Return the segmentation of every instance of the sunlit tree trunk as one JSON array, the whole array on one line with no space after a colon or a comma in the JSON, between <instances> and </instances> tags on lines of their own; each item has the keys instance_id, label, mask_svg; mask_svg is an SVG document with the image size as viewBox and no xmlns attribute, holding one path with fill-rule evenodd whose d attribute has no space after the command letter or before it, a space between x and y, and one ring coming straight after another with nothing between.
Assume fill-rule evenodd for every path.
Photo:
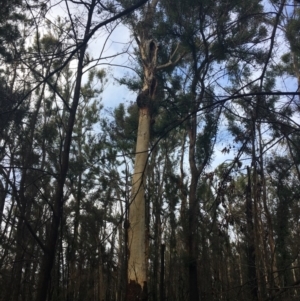
<instances>
[{"instance_id":1,"label":"sunlit tree trunk","mask_svg":"<svg viewBox=\"0 0 300 301\"><path fill-rule=\"evenodd\" d=\"M138 44L144 72L143 86L141 91L137 98L137 104L139 108L139 121L136 146L136 150L134 172L132 179L132 186L131 199L129 208L128 235L128 274L127 301L140 300L147 300L148 296L147 287L147 256L146 237L146 214L145 193L147 166L149 154L150 130L152 113L151 110L155 98L156 88L156 80L155 75L157 64L157 43L153 40L149 38L149 30L153 20L153 14L158 0L154 0L149 4L143 24L145 28L136 30L135 36Z\"/></svg>"},{"instance_id":2,"label":"sunlit tree trunk","mask_svg":"<svg viewBox=\"0 0 300 301\"><path fill-rule=\"evenodd\" d=\"M145 193L146 169L148 157L148 151L150 135L150 115L149 108L145 107L146 108L140 108L139 117L139 124L136 150L134 174L132 181L132 198L129 211L128 247L129 248L128 273L128 283L127 300L130 301L136 300L136 296L140 296L140 300L147 300L147 266L146 241L145 235L146 231Z\"/></svg>"}]
</instances>

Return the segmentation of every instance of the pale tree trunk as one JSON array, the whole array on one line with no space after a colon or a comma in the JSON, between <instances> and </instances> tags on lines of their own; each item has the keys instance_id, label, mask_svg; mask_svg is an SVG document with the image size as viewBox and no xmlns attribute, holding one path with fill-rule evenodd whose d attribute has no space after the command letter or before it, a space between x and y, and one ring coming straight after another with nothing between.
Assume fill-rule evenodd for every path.
<instances>
[{"instance_id":1,"label":"pale tree trunk","mask_svg":"<svg viewBox=\"0 0 300 301\"><path fill-rule=\"evenodd\" d=\"M128 276L127 301L136 300L137 295L142 300L147 300L147 252L146 221L145 186L149 152L150 133L152 114L152 109L155 100L156 84L155 76L157 56L157 43L153 40L142 40L145 35L143 35L140 40L137 39L143 63L144 71L144 81L142 90L137 99L137 104L139 107L139 123L137 136L136 149L134 172L132 180L132 186L131 199L129 208L128 235Z\"/></svg>"},{"instance_id":2,"label":"pale tree trunk","mask_svg":"<svg viewBox=\"0 0 300 301\"><path fill-rule=\"evenodd\" d=\"M145 235L146 231L145 197L146 165L147 167L149 141L150 137L150 118L149 108L141 108L139 114L139 124L136 148L135 166L132 183L132 198L129 211L128 247L129 258L128 261L128 282L127 301L136 300L136 296L140 296L142 300L147 300L147 268L146 239Z\"/></svg>"},{"instance_id":3,"label":"pale tree trunk","mask_svg":"<svg viewBox=\"0 0 300 301\"><path fill-rule=\"evenodd\" d=\"M146 217L145 196L146 174L149 152L150 131L152 114L156 93L156 88L157 84L156 77L156 71L176 64L183 56L183 55L173 62L172 59L179 48L177 47L171 56L168 63L157 67L157 53L158 47L156 42L151 37L150 31L153 25L153 18L159 0L152 0L145 9L144 14L144 18L138 25L134 24L134 35L138 45L144 73L143 84L142 89L137 98L137 104L139 108L139 122L136 146L136 150L134 172L132 179L132 187L131 198L129 208L129 219L126 223L128 230L128 273L126 301L139 300L147 300L147 262L148 258L147 253L148 248L147 245L148 239L146 236Z\"/></svg>"},{"instance_id":4,"label":"pale tree trunk","mask_svg":"<svg viewBox=\"0 0 300 301\"><path fill-rule=\"evenodd\" d=\"M156 85L155 75L157 60L157 43L153 40L149 39L149 25L152 24L154 10L157 4L158 0L154 0L148 5L145 17L142 23L144 28L135 32L135 37L138 44L144 71L144 77L142 90L137 99L137 104L139 107L139 123L137 136L136 149L134 172L132 179L132 189L129 210L128 233L128 277L126 301L141 300L147 300L148 296L147 287L147 258L146 233L146 217L145 196L146 174L147 165L149 153L150 131L151 121L151 108L155 99Z\"/></svg>"}]
</instances>

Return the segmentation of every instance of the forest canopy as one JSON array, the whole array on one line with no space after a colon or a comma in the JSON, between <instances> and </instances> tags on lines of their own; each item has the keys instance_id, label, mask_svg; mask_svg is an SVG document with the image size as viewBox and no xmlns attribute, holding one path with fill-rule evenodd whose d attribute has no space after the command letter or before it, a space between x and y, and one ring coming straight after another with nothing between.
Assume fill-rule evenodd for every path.
<instances>
[{"instance_id":1,"label":"forest canopy","mask_svg":"<svg viewBox=\"0 0 300 301\"><path fill-rule=\"evenodd\" d=\"M295 0L84 0L4 0L0 9L0 301L137 301L299 300L300 296L300 100L300 3Z\"/></svg>"}]
</instances>

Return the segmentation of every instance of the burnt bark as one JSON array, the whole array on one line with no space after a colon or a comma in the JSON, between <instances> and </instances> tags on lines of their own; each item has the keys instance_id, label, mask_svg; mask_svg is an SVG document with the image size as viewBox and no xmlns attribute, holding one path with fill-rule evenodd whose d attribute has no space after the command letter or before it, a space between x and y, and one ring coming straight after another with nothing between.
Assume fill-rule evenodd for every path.
<instances>
[{"instance_id":1,"label":"burnt bark","mask_svg":"<svg viewBox=\"0 0 300 301\"><path fill-rule=\"evenodd\" d=\"M127 296L126 300L129 301L147 301L148 299L148 293L147 286L147 282L144 282L143 286L140 285L140 284L133 280L130 280L127 287Z\"/></svg>"}]
</instances>

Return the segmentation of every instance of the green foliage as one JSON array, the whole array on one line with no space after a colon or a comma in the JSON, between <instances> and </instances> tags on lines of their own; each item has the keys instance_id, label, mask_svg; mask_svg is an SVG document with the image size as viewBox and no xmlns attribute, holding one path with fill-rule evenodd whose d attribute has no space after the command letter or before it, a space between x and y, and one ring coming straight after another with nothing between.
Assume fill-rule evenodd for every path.
<instances>
[{"instance_id":1,"label":"green foliage","mask_svg":"<svg viewBox=\"0 0 300 301\"><path fill-rule=\"evenodd\" d=\"M11 122L14 122L15 124L20 126L26 114L28 108L27 104L21 104L25 93L17 91L12 92L7 85L4 80L0 78L0 125L1 131L8 127Z\"/></svg>"},{"instance_id":2,"label":"green foliage","mask_svg":"<svg viewBox=\"0 0 300 301\"><path fill-rule=\"evenodd\" d=\"M53 143L56 138L58 133L57 128L55 123L47 123L49 124L45 124L42 129L42 135L49 143Z\"/></svg>"},{"instance_id":3,"label":"green foliage","mask_svg":"<svg viewBox=\"0 0 300 301\"><path fill-rule=\"evenodd\" d=\"M136 135L138 126L138 108L136 104L132 104L126 108L122 103L116 108L114 109L113 116L114 120L108 127L108 123L105 127L109 133L113 145L118 149L120 149L126 152L134 152L136 139Z\"/></svg>"},{"instance_id":4,"label":"green foliage","mask_svg":"<svg viewBox=\"0 0 300 301\"><path fill-rule=\"evenodd\" d=\"M5 0L1 2L0 15L0 54L5 60L10 61L14 58L10 50L13 46L16 41L21 37L17 22L21 20L24 20L24 16L22 10L23 0L15 0L9 1Z\"/></svg>"},{"instance_id":5,"label":"green foliage","mask_svg":"<svg viewBox=\"0 0 300 301\"><path fill-rule=\"evenodd\" d=\"M206 165L212 159L212 155L214 150L216 136L217 134L219 119L219 114L218 110L216 110L208 109L208 113L207 111L204 118L205 123L202 132L198 133L196 141L196 156L198 165L202 165L202 164Z\"/></svg>"},{"instance_id":6,"label":"green foliage","mask_svg":"<svg viewBox=\"0 0 300 301\"><path fill-rule=\"evenodd\" d=\"M295 11L295 13L296 17L294 19L290 19L287 24L286 29L286 37L288 40L290 44L291 48L292 51L298 54L299 54L300 50L300 42L298 38L300 34L300 11L299 9Z\"/></svg>"},{"instance_id":7,"label":"green foliage","mask_svg":"<svg viewBox=\"0 0 300 301\"><path fill-rule=\"evenodd\" d=\"M251 238L246 212L246 202L252 203L252 221L255 231L255 256L260 278L259 287L262 300L272 298L272 292L280 292L283 301L296 296L298 279L300 215L299 205L300 187L299 182L300 142L298 125L299 105L297 97L262 95L256 93L277 91L284 80L283 74L297 75L298 45L298 12L287 22L286 37L291 46L292 52L282 55L282 64L278 64L277 46L283 43L279 34L284 21L281 15L269 64L265 65L276 10L266 14L265 1L161 0L158 5L148 36L159 43L158 64L166 64L176 49L172 61L185 54L179 63L156 71L157 83L156 99L152 106L151 153L148 159L146 188L147 236L149 240L149 273L151 289L150 301L158 300L158 281L160 273L160 244L165 243L165 300L185 300L188 295L188 267L191 261L188 255L191 236L197 248L195 260L199 274L206 276L199 279L198 286L202 300L253 300L249 287L247 248ZM70 105L74 90L75 60L45 82L43 78L62 63L75 46L69 36L75 26L82 23L83 15L73 19L74 23L59 19L52 23L39 18L43 34L33 36L33 44L25 51L19 51L19 61L13 60L15 53L9 49L21 42L17 24L22 22L22 16L17 16L21 1L4 1L0 9L0 54L3 63L0 81L0 125L1 133L0 204L4 200L0 225L0 291L22 288L17 299L34 300L38 275L41 270L39 262L44 254L26 227L26 222L43 243L51 231L50 222L56 209L53 205L57 180L60 174L70 111L63 101ZM107 82L107 70L90 68L91 57L87 53L84 62L85 81L82 85L69 154L69 167L61 201L63 212L57 247L56 263L52 274L48 300L123 300L123 289L126 278L125 230L130 194L139 112L134 100L142 87L143 67L137 48L130 53L136 62L130 66L138 72L135 78L130 72L118 82L133 91L132 102L128 104L121 103L108 114L100 101ZM124 23L139 32L148 30L147 24L140 21L149 2L145 7L123 19ZM112 13L118 9L116 3L102 3ZM271 276L275 274L272 265L275 261L279 288L275 285ZM199 172L193 177L190 162L194 163ZM272 253L270 241L273 236L276 250ZM136 2L120 1L125 8ZM195 218L195 227L189 228L190 219ZM238 94L242 97L221 102ZM66 2L73 8L78 1ZM193 196L197 210L191 207ZM251 173L248 179L246 169L247 164ZM31 89L35 91L25 98L26 93ZM191 185L196 177L195 191ZM244 98L242 93L254 93ZM41 14L48 13L45 5ZM8 53L1 52L1 47L7 49ZM15 275L20 275L19 281L14 280Z\"/></svg>"}]
</instances>

